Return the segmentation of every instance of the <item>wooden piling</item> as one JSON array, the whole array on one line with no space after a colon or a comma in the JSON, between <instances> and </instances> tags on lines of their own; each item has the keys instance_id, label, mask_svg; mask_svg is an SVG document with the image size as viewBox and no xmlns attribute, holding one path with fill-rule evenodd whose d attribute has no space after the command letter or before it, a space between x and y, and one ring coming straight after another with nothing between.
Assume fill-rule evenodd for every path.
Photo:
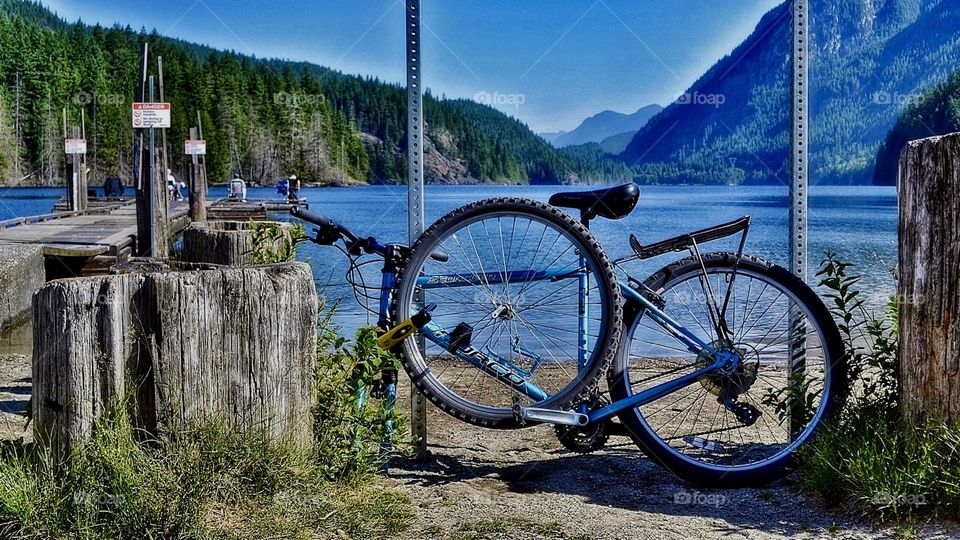
<instances>
[{"instance_id":1,"label":"wooden piling","mask_svg":"<svg viewBox=\"0 0 960 540\"><path fill-rule=\"evenodd\" d=\"M136 135L134 141L133 160L134 187L136 191L137 225L137 239L136 254L142 256L150 255L151 239L153 235L152 218L150 208L150 202L152 198L152 182L145 181L144 174L144 129L135 129ZM149 48L148 43L144 42L141 51L139 84L136 90L135 101L141 102L145 101L148 69L147 61Z\"/></svg>"},{"instance_id":2,"label":"wooden piling","mask_svg":"<svg viewBox=\"0 0 960 540\"><path fill-rule=\"evenodd\" d=\"M960 133L909 142L901 156L899 183L899 269L900 337L899 366L901 409L907 425L917 425L926 420L945 421L953 425L960 424L960 299L960 206L955 202L960 189Z\"/></svg>"},{"instance_id":3,"label":"wooden piling","mask_svg":"<svg viewBox=\"0 0 960 540\"><path fill-rule=\"evenodd\" d=\"M199 223L207 221L206 202L206 191L207 191L205 174L201 174L199 159L198 155L191 155L191 161L189 187L189 200L190 216L193 222ZM197 140L198 136L198 128L191 128L189 132L189 136L191 140Z\"/></svg>"},{"instance_id":4,"label":"wooden piling","mask_svg":"<svg viewBox=\"0 0 960 540\"><path fill-rule=\"evenodd\" d=\"M238 429L257 428L277 439L307 445L312 437L312 395L318 301L311 269L302 263L251 268L226 268L185 272L157 271L55 281L42 288L34 298L34 438L51 448L54 459L63 458L92 434L98 420L124 402L134 412L133 423L158 436L177 426L214 419Z\"/></svg>"},{"instance_id":5,"label":"wooden piling","mask_svg":"<svg viewBox=\"0 0 960 540\"><path fill-rule=\"evenodd\" d=\"M253 256L254 240L253 231L250 226L250 222L236 221L214 221L216 222L194 223L184 230L182 260L191 263L202 263L233 266L248 266L256 263ZM293 227L288 223L273 222L283 230L288 239Z\"/></svg>"}]
</instances>

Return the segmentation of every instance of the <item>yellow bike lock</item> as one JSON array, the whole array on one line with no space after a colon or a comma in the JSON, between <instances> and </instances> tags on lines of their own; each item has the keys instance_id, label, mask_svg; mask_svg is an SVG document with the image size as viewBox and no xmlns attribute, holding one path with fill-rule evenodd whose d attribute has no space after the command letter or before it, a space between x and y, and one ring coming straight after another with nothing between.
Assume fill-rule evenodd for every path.
<instances>
[{"instance_id":1,"label":"yellow bike lock","mask_svg":"<svg viewBox=\"0 0 960 540\"><path fill-rule=\"evenodd\" d=\"M391 350L400 345L403 341L416 332L432 320L430 313L437 307L435 303L427 306L422 310L409 319L394 327L378 338L377 343L383 350Z\"/></svg>"}]
</instances>

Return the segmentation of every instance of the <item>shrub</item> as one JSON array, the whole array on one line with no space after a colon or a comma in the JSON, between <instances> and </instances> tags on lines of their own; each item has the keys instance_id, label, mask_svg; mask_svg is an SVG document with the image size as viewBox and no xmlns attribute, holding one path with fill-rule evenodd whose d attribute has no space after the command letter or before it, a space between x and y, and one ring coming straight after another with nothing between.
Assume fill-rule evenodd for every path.
<instances>
[{"instance_id":1,"label":"shrub","mask_svg":"<svg viewBox=\"0 0 960 540\"><path fill-rule=\"evenodd\" d=\"M385 486L367 474L386 458L379 450L383 419L388 417L381 400L369 399L359 407L353 398L359 388L369 388L383 369L393 369L395 358L375 348L373 330L362 329L354 346L336 335L331 311L325 312L318 345L323 353L319 362L317 386L321 399L316 410L316 446L308 449L271 440L266 434L255 430L240 432L215 421L180 428L158 441L132 427L124 405L99 421L92 439L78 448L65 463L54 463L40 447L10 442L0 457L0 538L84 540L106 538L131 539L156 538L386 538L406 529L414 516L408 496Z\"/></svg>"},{"instance_id":2,"label":"shrub","mask_svg":"<svg viewBox=\"0 0 960 540\"><path fill-rule=\"evenodd\" d=\"M277 223L269 222L258 222L250 220L249 226L253 236L252 241L252 257L255 264L272 264L294 261L297 246L306 240L307 236L303 225L298 223L287 227Z\"/></svg>"},{"instance_id":3,"label":"shrub","mask_svg":"<svg viewBox=\"0 0 960 540\"><path fill-rule=\"evenodd\" d=\"M333 309L321 319L318 341L317 388L317 404L315 418L315 434L321 462L331 478L345 478L358 473L365 474L386 463L390 456L383 443L391 439L394 451L403 452L409 448L409 437L405 418L386 401L381 383L384 371L397 372L400 368L398 359L392 354L379 348L376 343L377 330L370 326L357 329L355 343L340 337L338 328L332 324Z\"/></svg>"},{"instance_id":4,"label":"shrub","mask_svg":"<svg viewBox=\"0 0 960 540\"><path fill-rule=\"evenodd\" d=\"M838 418L802 455L804 463L800 475L801 487L820 495L827 503L850 503L875 516L908 523L923 513L960 517L960 431L956 427L933 423L924 426L905 428L901 421L898 406L899 391L897 382L898 306L894 298L889 302L884 316L876 317L865 309L857 284L860 278L852 272L853 265L839 261L835 254L828 254L820 269L821 283L828 291L827 298L842 334L850 368L851 392Z\"/></svg>"}]
</instances>

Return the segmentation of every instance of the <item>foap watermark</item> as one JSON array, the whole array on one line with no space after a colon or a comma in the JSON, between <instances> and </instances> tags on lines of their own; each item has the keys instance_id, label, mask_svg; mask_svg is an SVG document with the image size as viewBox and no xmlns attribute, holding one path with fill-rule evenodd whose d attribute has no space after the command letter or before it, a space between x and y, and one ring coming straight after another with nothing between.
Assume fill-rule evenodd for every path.
<instances>
[{"instance_id":1,"label":"foap watermark","mask_svg":"<svg viewBox=\"0 0 960 540\"><path fill-rule=\"evenodd\" d=\"M882 491L874 494L870 500L872 504L882 507L898 507L908 506L917 507L927 505L927 498L925 494L894 493Z\"/></svg>"},{"instance_id":2,"label":"foap watermark","mask_svg":"<svg viewBox=\"0 0 960 540\"><path fill-rule=\"evenodd\" d=\"M524 294L509 295L509 294L500 295L492 291L478 291L473 296L473 303L486 306L510 306L517 309L526 304L526 298Z\"/></svg>"},{"instance_id":3,"label":"foap watermark","mask_svg":"<svg viewBox=\"0 0 960 540\"><path fill-rule=\"evenodd\" d=\"M114 495L103 493L92 493L84 491L80 491L75 493L73 497L75 505L99 508L116 508L120 506L124 499L118 495Z\"/></svg>"},{"instance_id":4,"label":"foap watermark","mask_svg":"<svg viewBox=\"0 0 960 540\"><path fill-rule=\"evenodd\" d=\"M309 105L319 106L325 102L325 97L321 94L292 93L284 92L278 92L273 95L274 103L281 106L297 108Z\"/></svg>"},{"instance_id":5,"label":"foap watermark","mask_svg":"<svg viewBox=\"0 0 960 540\"><path fill-rule=\"evenodd\" d=\"M93 104L100 105L122 105L128 102L124 94L104 93L95 93L81 90L74 95L72 99L73 103L78 106L85 106Z\"/></svg>"},{"instance_id":6,"label":"foap watermark","mask_svg":"<svg viewBox=\"0 0 960 540\"><path fill-rule=\"evenodd\" d=\"M727 500L726 496L718 493L710 494L697 491L681 491L674 494L673 499L674 504L685 505L690 506L694 505L699 506L711 506L718 508L726 504Z\"/></svg>"},{"instance_id":7,"label":"foap watermark","mask_svg":"<svg viewBox=\"0 0 960 540\"><path fill-rule=\"evenodd\" d=\"M871 100L874 105L887 106L902 106L915 104L921 98L920 94L880 91L872 93Z\"/></svg>"},{"instance_id":8,"label":"foap watermark","mask_svg":"<svg viewBox=\"0 0 960 540\"><path fill-rule=\"evenodd\" d=\"M474 94L474 101L484 105L518 108L526 103L526 95L518 93L508 93L481 91Z\"/></svg>"},{"instance_id":9,"label":"foap watermark","mask_svg":"<svg viewBox=\"0 0 960 540\"><path fill-rule=\"evenodd\" d=\"M726 102L726 98L725 94L701 93L698 91L691 92L693 93L688 92L681 95L674 103L678 105L712 106L716 108L723 106Z\"/></svg>"}]
</instances>

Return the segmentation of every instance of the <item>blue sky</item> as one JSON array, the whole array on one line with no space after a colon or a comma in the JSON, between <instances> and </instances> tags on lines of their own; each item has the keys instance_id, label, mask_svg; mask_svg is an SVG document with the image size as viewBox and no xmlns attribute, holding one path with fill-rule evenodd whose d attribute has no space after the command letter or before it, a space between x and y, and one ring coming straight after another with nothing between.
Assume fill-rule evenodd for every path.
<instances>
[{"instance_id":1,"label":"blue sky","mask_svg":"<svg viewBox=\"0 0 960 540\"><path fill-rule=\"evenodd\" d=\"M502 110L526 122L537 132L572 129L583 119L605 109L630 112L650 103L668 103L682 93L695 79L751 32L763 14L781 0L547 0L424 0L424 80L435 93L490 101ZM351 73L374 75L389 81L401 81L404 76L403 28L404 4L403 0L325 0L281 2L242 0L44 0L46 4L67 19L110 25L117 23L157 30L163 34L264 57L306 60Z\"/></svg>"}]
</instances>

